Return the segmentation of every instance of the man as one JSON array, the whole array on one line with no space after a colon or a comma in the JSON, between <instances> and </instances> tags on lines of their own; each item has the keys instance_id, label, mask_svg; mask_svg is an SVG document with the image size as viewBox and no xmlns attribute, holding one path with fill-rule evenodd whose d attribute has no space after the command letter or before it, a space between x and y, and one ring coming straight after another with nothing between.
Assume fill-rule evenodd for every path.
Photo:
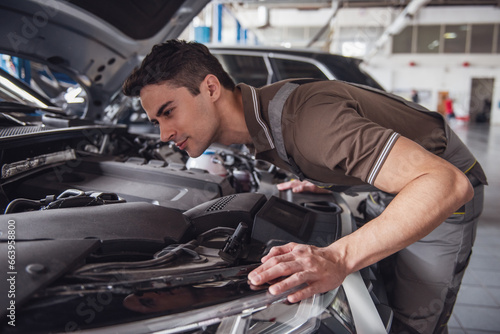
<instances>
[{"instance_id":1,"label":"man","mask_svg":"<svg viewBox=\"0 0 500 334\"><path fill-rule=\"evenodd\" d=\"M414 88L411 92L411 98L413 102L417 103L421 102L419 100L419 95L418 93Z\"/></svg>"},{"instance_id":2,"label":"man","mask_svg":"<svg viewBox=\"0 0 500 334\"><path fill-rule=\"evenodd\" d=\"M486 178L479 164L437 113L428 112L425 108L386 93L337 81L321 81L303 80L279 82L259 89L243 84L236 86L207 48L200 44L173 40L156 46L124 84L124 94L139 97L150 121L160 126L161 140L172 141L192 157L197 157L213 143L248 145L258 158L267 160L319 185L371 185L387 193L397 194L383 213L353 233L323 248L293 243L273 248L262 260L262 265L249 274L249 279L255 286L283 277L268 289L274 295L306 282L305 288L287 296L291 303L338 287L347 275L396 253L394 297L391 305L395 312L394 332L444 333L472 247L477 220L482 208L482 193Z\"/></svg>"}]
</instances>

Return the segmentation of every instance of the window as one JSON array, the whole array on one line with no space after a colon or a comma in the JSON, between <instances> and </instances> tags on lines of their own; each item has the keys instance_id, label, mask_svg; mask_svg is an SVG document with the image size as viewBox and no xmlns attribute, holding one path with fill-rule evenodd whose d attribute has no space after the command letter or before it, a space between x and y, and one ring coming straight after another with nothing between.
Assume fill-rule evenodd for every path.
<instances>
[{"instance_id":1,"label":"window","mask_svg":"<svg viewBox=\"0 0 500 334\"><path fill-rule=\"evenodd\" d=\"M318 37L318 40L316 41L326 41L327 39L327 35L324 31L320 36L316 36L319 32L320 34L321 28L319 27L308 27L308 33L307 37L310 41L313 37Z\"/></svg>"},{"instance_id":2,"label":"window","mask_svg":"<svg viewBox=\"0 0 500 334\"><path fill-rule=\"evenodd\" d=\"M500 24L458 24L456 25L426 26L407 26L398 34L393 36L392 43L392 54L415 52L415 45L417 53L483 53L487 54L496 53L500 53Z\"/></svg>"},{"instance_id":3,"label":"window","mask_svg":"<svg viewBox=\"0 0 500 334\"><path fill-rule=\"evenodd\" d=\"M236 83L242 82L255 87L260 87L267 84L268 75L268 71L265 63L263 57L259 56L233 55L213 54L221 63L224 68L230 75Z\"/></svg>"},{"instance_id":4,"label":"window","mask_svg":"<svg viewBox=\"0 0 500 334\"><path fill-rule=\"evenodd\" d=\"M306 62L287 59L274 58L273 62L277 69L276 74L277 80L281 80L293 78L310 78L327 79L326 75L316 66L313 64Z\"/></svg>"},{"instance_id":5,"label":"window","mask_svg":"<svg viewBox=\"0 0 500 334\"><path fill-rule=\"evenodd\" d=\"M362 57L366 55L368 50L374 48L377 40L382 34L384 29L382 27L374 26L368 26L364 27L340 27L338 30L338 36L335 34L335 46L339 53L345 56L352 57Z\"/></svg>"},{"instance_id":6,"label":"window","mask_svg":"<svg viewBox=\"0 0 500 334\"><path fill-rule=\"evenodd\" d=\"M406 26L401 32L393 37L393 46L392 44L393 53L411 53L412 51L412 44L413 26Z\"/></svg>"},{"instance_id":7,"label":"window","mask_svg":"<svg viewBox=\"0 0 500 334\"><path fill-rule=\"evenodd\" d=\"M468 25L446 25L443 35L444 41L444 53L466 53L466 44Z\"/></svg>"},{"instance_id":8,"label":"window","mask_svg":"<svg viewBox=\"0 0 500 334\"><path fill-rule=\"evenodd\" d=\"M432 25L433 26L417 26L417 53L438 53L439 51L440 30L440 26L436 26Z\"/></svg>"},{"instance_id":9,"label":"window","mask_svg":"<svg viewBox=\"0 0 500 334\"><path fill-rule=\"evenodd\" d=\"M499 53L500 55L500 25L496 25L496 53Z\"/></svg>"},{"instance_id":10,"label":"window","mask_svg":"<svg viewBox=\"0 0 500 334\"><path fill-rule=\"evenodd\" d=\"M492 53L492 44L494 32L494 25L488 24L489 25L483 24L485 25L472 25L471 34L471 40L470 53Z\"/></svg>"}]
</instances>

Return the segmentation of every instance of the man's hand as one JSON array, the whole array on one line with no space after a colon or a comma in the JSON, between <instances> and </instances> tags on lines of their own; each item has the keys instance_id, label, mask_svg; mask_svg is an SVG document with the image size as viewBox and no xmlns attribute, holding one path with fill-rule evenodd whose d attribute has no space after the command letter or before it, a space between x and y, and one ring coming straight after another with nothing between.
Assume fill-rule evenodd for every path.
<instances>
[{"instance_id":1,"label":"man's hand","mask_svg":"<svg viewBox=\"0 0 500 334\"><path fill-rule=\"evenodd\" d=\"M274 295L282 293L296 286L306 283L306 287L288 296L287 298L289 302L294 303L318 293L322 293L337 288L341 284L347 275L345 271L345 266L341 264L340 257L333 254L333 244L326 248L320 248L315 246L292 243L272 248L268 255L264 256L261 260L263 264L252 271L249 275L250 282L255 285L259 285L279 278L286 277L276 283L272 284L269 288L269 292Z\"/></svg>"},{"instance_id":2,"label":"man's hand","mask_svg":"<svg viewBox=\"0 0 500 334\"><path fill-rule=\"evenodd\" d=\"M319 187L308 181L293 180L291 181L290 181L278 184L277 187L280 191L285 190L291 189L294 193L306 192L317 193L330 193L330 190L324 189Z\"/></svg>"}]
</instances>

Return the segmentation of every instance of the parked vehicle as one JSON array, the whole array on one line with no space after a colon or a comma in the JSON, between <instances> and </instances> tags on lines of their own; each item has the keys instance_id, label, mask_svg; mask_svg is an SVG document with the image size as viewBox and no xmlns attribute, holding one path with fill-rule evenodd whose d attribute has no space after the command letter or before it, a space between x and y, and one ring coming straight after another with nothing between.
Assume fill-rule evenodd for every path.
<instances>
[{"instance_id":1,"label":"parked vehicle","mask_svg":"<svg viewBox=\"0 0 500 334\"><path fill-rule=\"evenodd\" d=\"M20 78L5 70L0 71L0 130L1 172L0 258L2 271L0 282L1 333L57 333L77 331L84 333L283 333L323 333L388 332L392 317L375 265L349 276L341 287L291 305L285 301L286 295L272 296L262 287L249 286L246 277L270 247L292 241L326 245L351 232L356 226L351 210L340 194L294 194L278 191L275 185L291 176L272 165L256 160L242 147L225 147L214 145L198 160L192 159L169 143L161 143L158 135L136 130L140 124L130 120L130 110L140 110L136 103L120 94L121 83L153 44L176 36L207 1L145 2L129 4L117 0L115 4L80 1L5 0L1 3L0 53L30 61ZM157 12L164 13L158 23L150 18Z\"/></svg>"},{"instance_id":2,"label":"parked vehicle","mask_svg":"<svg viewBox=\"0 0 500 334\"><path fill-rule=\"evenodd\" d=\"M318 51L284 48L267 48L255 46L232 46L210 45L210 50L219 60L224 67L236 82L244 82L253 86L258 87L278 81L293 78L311 78L329 80L340 80L369 86L383 90L382 86L372 77L361 68L361 59L341 56Z\"/></svg>"}]
</instances>

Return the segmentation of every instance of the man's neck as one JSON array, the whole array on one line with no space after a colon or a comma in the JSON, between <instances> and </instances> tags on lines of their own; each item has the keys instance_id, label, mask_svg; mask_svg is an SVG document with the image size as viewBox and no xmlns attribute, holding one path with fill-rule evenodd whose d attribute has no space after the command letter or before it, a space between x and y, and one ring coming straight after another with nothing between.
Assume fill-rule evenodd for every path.
<instances>
[{"instance_id":1,"label":"man's neck","mask_svg":"<svg viewBox=\"0 0 500 334\"><path fill-rule=\"evenodd\" d=\"M221 127L222 133L220 139L220 143L225 145L236 144L251 144L252 140L245 121L241 90L236 88L232 91L223 89L222 96L217 107L218 107L221 117Z\"/></svg>"}]
</instances>

